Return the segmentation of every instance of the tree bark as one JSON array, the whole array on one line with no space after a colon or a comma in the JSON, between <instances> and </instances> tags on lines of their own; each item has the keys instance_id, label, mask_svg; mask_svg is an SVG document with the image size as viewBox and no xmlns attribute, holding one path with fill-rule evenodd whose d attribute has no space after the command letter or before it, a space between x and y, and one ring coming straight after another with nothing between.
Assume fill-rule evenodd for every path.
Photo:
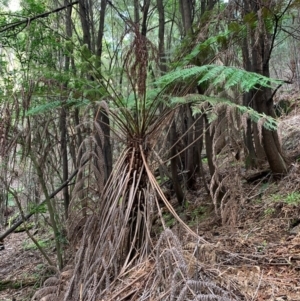
<instances>
[{"instance_id":1,"label":"tree bark","mask_svg":"<svg viewBox=\"0 0 300 301\"><path fill-rule=\"evenodd\" d=\"M104 163L104 182L106 182L112 170L112 162L113 160L112 155L112 151L110 137L110 121L108 113L103 108L99 108L101 109L96 111L96 115L95 121L98 122L103 132L104 138L104 145L101 146L100 137L96 136L97 142L101 148L103 153L105 165ZM97 49L96 54L99 59L98 69L101 67L101 60L103 44L104 29L105 19L105 15L107 4L107 0L101 0L101 6L99 26L98 32L97 43Z\"/></svg>"},{"instance_id":2,"label":"tree bark","mask_svg":"<svg viewBox=\"0 0 300 301\"><path fill-rule=\"evenodd\" d=\"M191 0L179 0L179 5L181 12L183 24L184 30L184 34L187 35L190 31L192 34L192 4Z\"/></svg>"},{"instance_id":3,"label":"tree bark","mask_svg":"<svg viewBox=\"0 0 300 301\"><path fill-rule=\"evenodd\" d=\"M244 1L244 15L245 15L251 12L255 15L255 19L257 22L257 27L260 26L260 28L253 28L249 24L249 29L251 32L250 39L251 37L251 51L252 53L251 70L245 70L254 72L269 77L270 74L269 69L269 62L272 49L272 43L271 43L273 36L269 34L265 24L265 20L261 14L261 9L263 8L259 2L247 0L248 1ZM262 140L264 151L271 169L274 174L285 174L287 171L287 166L285 160L282 155L277 133L276 131L271 131L263 127L262 130ZM253 98L254 108L260 113L270 116L274 116L272 93L271 89L267 87L257 87L257 90L253 94ZM268 9L272 10L271 4L270 2Z\"/></svg>"},{"instance_id":4,"label":"tree bark","mask_svg":"<svg viewBox=\"0 0 300 301\"><path fill-rule=\"evenodd\" d=\"M180 183L178 175L178 155L176 149L176 145L178 137L177 136L175 118L172 122L169 135L169 139L171 146L170 152L171 162L171 171L173 187L178 201L178 204L182 206L184 201L184 196Z\"/></svg>"},{"instance_id":5,"label":"tree bark","mask_svg":"<svg viewBox=\"0 0 300 301\"><path fill-rule=\"evenodd\" d=\"M89 9L88 2L85 0L79 0L79 11L82 28L83 34L83 43L87 45L89 50L91 51L92 49L91 38L89 16Z\"/></svg>"},{"instance_id":6,"label":"tree bark","mask_svg":"<svg viewBox=\"0 0 300 301\"><path fill-rule=\"evenodd\" d=\"M66 181L68 178L68 163L67 140L67 109L65 105L65 101L63 99L62 106L60 116L60 125L61 139L60 137L61 143L61 155L63 171L63 181ZM72 22L71 17L72 11L72 7L68 7L66 14L66 34L68 39L71 39L72 35ZM67 185L63 189L64 200L65 218L68 219L68 209L70 201L69 196L69 190ZM66 54L65 59L65 71L68 73L70 69L70 58L69 54ZM68 0L65 0L65 5L68 5ZM67 88L67 83L65 83L64 87Z\"/></svg>"},{"instance_id":7,"label":"tree bark","mask_svg":"<svg viewBox=\"0 0 300 301\"><path fill-rule=\"evenodd\" d=\"M160 69L163 75L167 70L166 62L165 47L165 40L164 42L165 36L165 14L164 9L163 0L157 0L157 5L159 20L159 32L158 30L159 43L158 47L160 63Z\"/></svg>"},{"instance_id":8,"label":"tree bark","mask_svg":"<svg viewBox=\"0 0 300 301\"><path fill-rule=\"evenodd\" d=\"M186 161L187 177L187 187L191 189L195 188L194 187L195 181L195 170L197 166L196 161L197 163L197 157L194 156L194 151L195 147L194 140L197 137L194 137L194 130L193 125L195 121L192 112L190 105L186 105L187 123L187 131L188 129L187 136L187 143L188 147L186 151L186 158L185 163Z\"/></svg>"}]
</instances>

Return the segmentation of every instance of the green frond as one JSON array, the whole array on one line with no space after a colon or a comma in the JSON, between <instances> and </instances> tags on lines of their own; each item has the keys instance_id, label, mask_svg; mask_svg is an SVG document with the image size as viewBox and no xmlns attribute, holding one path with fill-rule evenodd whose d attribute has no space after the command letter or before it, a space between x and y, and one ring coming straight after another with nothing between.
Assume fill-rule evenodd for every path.
<instances>
[{"instance_id":1,"label":"green frond","mask_svg":"<svg viewBox=\"0 0 300 301\"><path fill-rule=\"evenodd\" d=\"M81 107L85 107L91 103L89 99L83 98L85 99L69 98L66 103L67 106L72 107L78 108Z\"/></svg>"},{"instance_id":2,"label":"green frond","mask_svg":"<svg viewBox=\"0 0 300 301\"><path fill-rule=\"evenodd\" d=\"M239 69L235 70L232 69L228 70L227 76L224 88L227 89L232 88L230 87L238 85L242 78L245 77L246 74L242 73L244 72L240 72L244 70ZM256 76L254 81L253 85L255 85L256 81ZM242 81L242 85L244 82L245 81ZM243 89L244 89L243 85L242 88ZM246 87L245 90L247 90ZM247 82L246 80L245 82Z\"/></svg>"},{"instance_id":3,"label":"green frond","mask_svg":"<svg viewBox=\"0 0 300 301\"><path fill-rule=\"evenodd\" d=\"M199 85L207 81L214 80L214 82L217 81L218 83L221 82L226 79L226 71L231 71L229 70L224 70L224 66L220 66L216 65L212 68L208 67L207 73L203 75L198 81L198 83ZM199 74L203 74L203 71L201 70L202 71L198 70L200 71ZM223 74L224 72L224 76Z\"/></svg>"},{"instance_id":4,"label":"green frond","mask_svg":"<svg viewBox=\"0 0 300 301\"><path fill-rule=\"evenodd\" d=\"M26 113L26 116L29 116L41 114L48 112L51 110L55 109L61 106L61 101L53 101L44 104L38 105L34 107L29 109Z\"/></svg>"},{"instance_id":5,"label":"green frond","mask_svg":"<svg viewBox=\"0 0 300 301\"><path fill-rule=\"evenodd\" d=\"M171 105L176 105L190 103L197 103L203 101L203 95L197 94L187 94L187 95L180 97L171 97L170 101Z\"/></svg>"},{"instance_id":6,"label":"green frond","mask_svg":"<svg viewBox=\"0 0 300 301\"><path fill-rule=\"evenodd\" d=\"M217 45L221 44L228 39L232 31L227 30L227 31L219 33L219 34L210 37L203 42L195 46L189 54L184 57L182 61L177 64L177 66L183 67L189 64L198 58L199 54L202 57L203 52L214 51L215 48L216 50Z\"/></svg>"},{"instance_id":7,"label":"green frond","mask_svg":"<svg viewBox=\"0 0 300 301\"><path fill-rule=\"evenodd\" d=\"M45 103L39 104L31 108L26 112L26 116L32 116L46 113L52 110L62 107L62 105L66 105L69 107L73 107L77 108L82 107L86 107L90 102L89 100L85 98L83 99L69 98L65 103L60 100L53 101Z\"/></svg>"},{"instance_id":8,"label":"green frond","mask_svg":"<svg viewBox=\"0 0 300 301\"><path fill-rule=\"evenodd\" d=\"M205 82L210 82L217 87L224 84L224 88L227 89L233 86L238 86L243 92L247 92L253 89L258 89L261 87L270 87L283 83L279 80L270 78L253 72L249 72L238 68L225 66L215 65L204 65L202 66L193 66L189 68L179 68L163 76L158 80L157 84L164 88L170 85L184 82L187 85L193 82L197 82L199 85Z\"/></svg>"}]
</instances>

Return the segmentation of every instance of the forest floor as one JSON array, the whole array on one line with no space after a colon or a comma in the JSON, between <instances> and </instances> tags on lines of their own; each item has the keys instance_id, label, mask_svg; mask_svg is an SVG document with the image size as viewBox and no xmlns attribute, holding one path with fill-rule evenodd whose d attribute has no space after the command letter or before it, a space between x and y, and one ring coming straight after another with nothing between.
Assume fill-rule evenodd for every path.
<instances>
[{"instance_id":1,"label":"forest floor","mask_svg":"<svg viewBox=\"0 0 300 301\"><path fill-rule=\"evenodd\" d=\"M187 194L188 201L184 210L176 208L184 222L208 242L216 246L215 255L208 263L220 279L229 279L245 297L243 300L252 301L270 300L275 301L300 301L300 164L296 162L284 179L273 179L270 173L263 173L257 177L252 175L261 174L257 171L245 172L239 175L239 185L232 176L231 190L234 195L230 202L222 205L221 217L216 215L212 205L212 201L200 182L197 190ZM0 301L28 301L37 289L54 272L46 268L47 264L39 252L33 245L25 232L11 234L5 241L5 249L0 251ZM34 230L30 230L43 244L53 260L55 251L53 245L53 241L47 232L34 234ZM164 213L166 223L171 229L176 228L176 221L170 214ZM225 170L227 175L234 175L238 166L233 166ZM184 237L180 237L181 241L185 241Z\"/></svg>"},{"instance_id":2,"label":"forest floor","mask_svg":"<svg viewBox=\"0 0 300 301\"><path fill-rule=\"evenodd\" d=\"M47 279L52 272L48 270L46 262L29 238L25 232L11 233L5 240L5 249L0 250L0 301L22 301L29 300L37 288L42 286L43 282ZM43 233L43 242L50 240L47 234ZM50 252L50 256L53 260L55 257L54 252ZM36 230L31 230L33 235ZM4 229L0 229L2 233Z\"/></svg>"},{"instance_id":3,"label":"forest floor","mask_svg":"<svg viewBox=\"0 0 300 301\"><path fill-rule=\"evenodd\" d=\"M193 200L185 211L185 221L207 241L220 246L219 259L215 264L221 276L230 278L248 298L248 300L256 300L293 301L300 300L300 194L296 192L287 192L284 188L286 179L279 181L274 181L246 184L248 190L252 191L256 185L255 191L263 191L255 198L245 199L239 206L238 210L234 209L235 222L228 225L221 225L207 201L207 195L198 192L188 196ZM44 280L51 275L51 271L45 269L46 264L39 251L35 249L26 234L26 232L11 234L5 241L5 249L0 252L0 284L10 283L9 287L3 290L0 285L0 301L17 300L15 301L29 300L36 289L41 286ZM167 222L171 227L174 220L166 215Z\"/></svg>"}]
</instances>

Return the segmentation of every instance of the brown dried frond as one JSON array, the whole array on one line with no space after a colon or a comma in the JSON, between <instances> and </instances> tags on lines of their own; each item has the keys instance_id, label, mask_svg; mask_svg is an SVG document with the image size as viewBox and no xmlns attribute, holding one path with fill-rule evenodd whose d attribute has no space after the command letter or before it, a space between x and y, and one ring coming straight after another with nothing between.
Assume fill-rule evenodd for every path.
<instances>
[{"instance_id":1,"label":"brown dried frond","mask_svg":"<svg viewBox=\"0 0 300 301\"><path fill-rule=\"evenodd\" d=\"M245 134L247 132L248 122L247 124L249 117L250 119L249 113L246 112L245 114L244 112L240 118L241 120L241 125L244 131Z\"/></svg>"},{"instance_id":2,"label":"brown dried frond","mask_svg":"<svg viewBox=\"0 0 300 301\"><path fill-rule=\"evenodd\" d=\"M149 294L152 298L162 300L190 300L238 300L238 298L231 292L220 286L213 275L205 271L205 260L215 253L213 261L216 261L216 253L213 251L219 246L211 244L203 244L198 242L190 243L188 247L183 248L174 234L168 228L161 236L158 242L156 250L156 262L157 274L155 278L157 282L155 291L148 290ZM162 251L162 245L166 246ZM213 265L215 262L211 261ZM190 247L192 244L192 250ZM197 299L192 299L197 297Z\"/></svg>"},{"instance_id":3,"label":"brown dried frond","mask_svg":"<svg viewBox=\"0 0 300 301\"><path fill-rule=\"evenodd\" d=\"M147 78L147 72L148 66L150 61L154 61L158 62L158 59L156 47L146 38L146 36L142 35L137 24L132 24L131 28L134 36L133 41L130 46L124 58L125 63L125 67L128 73L131 83L132 87L141 97L145 94L146 90Z\"/></svg>"},{"instance_id":4,"label":"brown dried frond","mask_svg":"<svg viewBox=\"0 0 300 301\"><path fill-rule=\"evenodd\" d=\"M44 285L44 287L54 286L59 284L59 279L57 277L53 276L54 277L51 277L45 280Z\"/></svg>"},{"instance_id":5,"label":"brown dried frond","mask_svg":"<svg viewBox=\"0 0 300 301\"><path fill-rule=\"evenodd\" d=\"M221 215L223 223L227 223L234 224L237 217L236 203L234 200L240 199L240 191L239 190L241 187L239 178L233 179L232 175L227 174L225 170L234 170L234 175L240 175L241 164L240 163L241 157L244 153L245 147L243 137L243 130L241 126L240 119L236 114L235 110L225 108L227 109L219 114L219 118L214 124L213 149L213 161L215 168L215 172L211 179L210 189L216 213ZM225 205L230 210L233 215L229 218L228 211L224 212ZM228 201L232 199L232 202Z\"/></svg>"},{"instance_id":6,"label":"brown dried frond","mask_svg":"<svg viewBox=\"0 0 300 301\"><path fill-rule=\"evenodd\" d=\"M96 120L92 125L94 126L94 133L84 139L78 150L78 156L79 168L73 193L73 197L70 203L69 212L69 237L73 239L81 236L86 217L93 212L94 212L101 197L103 191L105 174L104 161L104 156L103 154L105 145L103 132L99 124Z\"/></svg>"},{"instance_id":7,"label":"brown dried frond","mask_svg":"<svg viewBox=\"0 0 300 301\"><path fill-rule=\"evenodd\" d=\"M262 145L262 139L263 137L262 132L266 119L265 117L261 117L258 121L257 123L257 127L259 136L259 140Z\"/></svg>"},{"instance_id":8,"label":"brown dried frond","mask_svg":"<svg viewBox=\"0 0 300 301\"><path fill-rule=\"evenodd\" d=\"M39 300L42 298L47 296L48 295L55 295L55 292L56 294L58 288L56 287L58 286L48 286L43 288L42 288L37 291L32 298L32 301Z\"/></svg>"},{"instance_id":9,"label":"brown dried frond","mask_svg":"<svg viewBox=\"0 0 300 301\"><path fill-rule=\"evenodd\" d=\"M215 207L215 211L218 215L219 207L219 198L221 194L221 191L224 190L224 186L223 188L220 181L221 177L216 167L215 170L215 171L212 177L211 176L210 191L211 197L213 201L214 209ZM218 188L215 188L216 187Z\"/></svg>"},{"instance_id":10,"label":"brown dried frond","mask_svg":"<svg viewBox=\"0 0 300 301\"><path fill-rule=\"evenodd\" d=\"M62 300L57 298L59 297L55 294L50 294L40 299L40 301L59 301Z\"/></svg>"},{"instance_id":11,"label":"brown dried frond","mask_svg":"<svg viewBox=\"0 0 300 301\"><path fill-rule=\"evenodd\" d=\"M134 150L127 150L120 158L114 169L111 177L103 191L101 199L93 215L89 217L83 229L83 236L75 260L75 269L67 292L65 296L65 300L71 300L78 298L79 291L76 288L82 284L80 295L84 299L89 295L98 296L109 287L112 279L116 279L121 270L131 262L131 258L128 257L137 239L141 239L140 261L147 255L146 247L150 244L149 239L151 216L148 207L151 203L149 196L151 195L147 189L143 190L138 189L143 180L143 174L142 169L136 170L132 173L130 171L134 166L134 160L127 161L128 157L135 157ZM136 217L137 219L136 229L143 229L141 233L131 228L131 221L132 212L136 207L136 201L143 202L143 209L138 209Z\"/></svg>"},{"instance_id":12,"label":"brown dried frond","mask_svg":"<svg viewBox=\"0 0 300 301\"><path fill-rule=\"evenodd\" d=\"M134 194L138 192L141 198L143 193L137 189L138 185L137 177L130 178L127 159L131 151L126 151L117 163L113 177L118 177L118 181L109 182L103 191L103 201L99 203L99 209L88 218L83 230L83 236L74 261L75 266L64 295L64 301L73 300L108 300L112 301L130 296L131 300L179 300L184 300L197 296L202 298L198 300L228 300L239 300L234 294L227 291L218 283L217 278L210 272L204 270L204 261L214 264L217 260L215 250L217 246L206 243L202 238L191 233L189 241L193 241L193 248L183 247L179 239L171 230L167 229L163 232L158 240L155 248L153 248L150 235L153 209L149 204L154 202L158 204L157 198L153 190L148 188L144 190L145 211L140 213L149 224L145 229L143 240L145 244L140 250L139 258L132 262L128 257L128 237L130 226L130 213L133 207ZM146 250L149 246L156 251L155 257L151 256ZM215 299L211 299L211 293L214 294ZM154 179L150 181L155 186ZM134 236L129 242L134 241Z\"/></svg>"}]
</instances>

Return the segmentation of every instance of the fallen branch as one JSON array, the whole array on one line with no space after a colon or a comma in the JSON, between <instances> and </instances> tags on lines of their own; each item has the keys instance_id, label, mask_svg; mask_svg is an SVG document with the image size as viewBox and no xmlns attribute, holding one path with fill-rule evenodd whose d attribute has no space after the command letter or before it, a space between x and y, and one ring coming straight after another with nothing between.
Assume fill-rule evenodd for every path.
<instances>
[{"instance_id":1,"label":"fallen branch","mask_svg":"<svg viewBox=\"0 0 300 301\"><path fill-rule=\"evenodd\" d=\"M35 286L38 280L36 279L30 278L26 278L24 279L20 279L4 280L0 281L0 291L2 291L8 289L18 289L29 286Z\"/></svg>"},{"instance_id":2,"label":"fallen branch","mask_svg":"<svg viewBox=\"0 0 300 301\"><path fill-rule=\"evenodd\" d=\"M19 21L14 22L0 27L0 33L2 33L6 31L11 30L22 25L26 26L25 27L31 23L33 21L40 18L44 18L49 16L49 15L60 11L79 3L79 1L74 1L76 2L71 3L59 8L54 9L54 10L37 15L33 17L27 17L25 20Z\"/></svg>"}]
</instances>

